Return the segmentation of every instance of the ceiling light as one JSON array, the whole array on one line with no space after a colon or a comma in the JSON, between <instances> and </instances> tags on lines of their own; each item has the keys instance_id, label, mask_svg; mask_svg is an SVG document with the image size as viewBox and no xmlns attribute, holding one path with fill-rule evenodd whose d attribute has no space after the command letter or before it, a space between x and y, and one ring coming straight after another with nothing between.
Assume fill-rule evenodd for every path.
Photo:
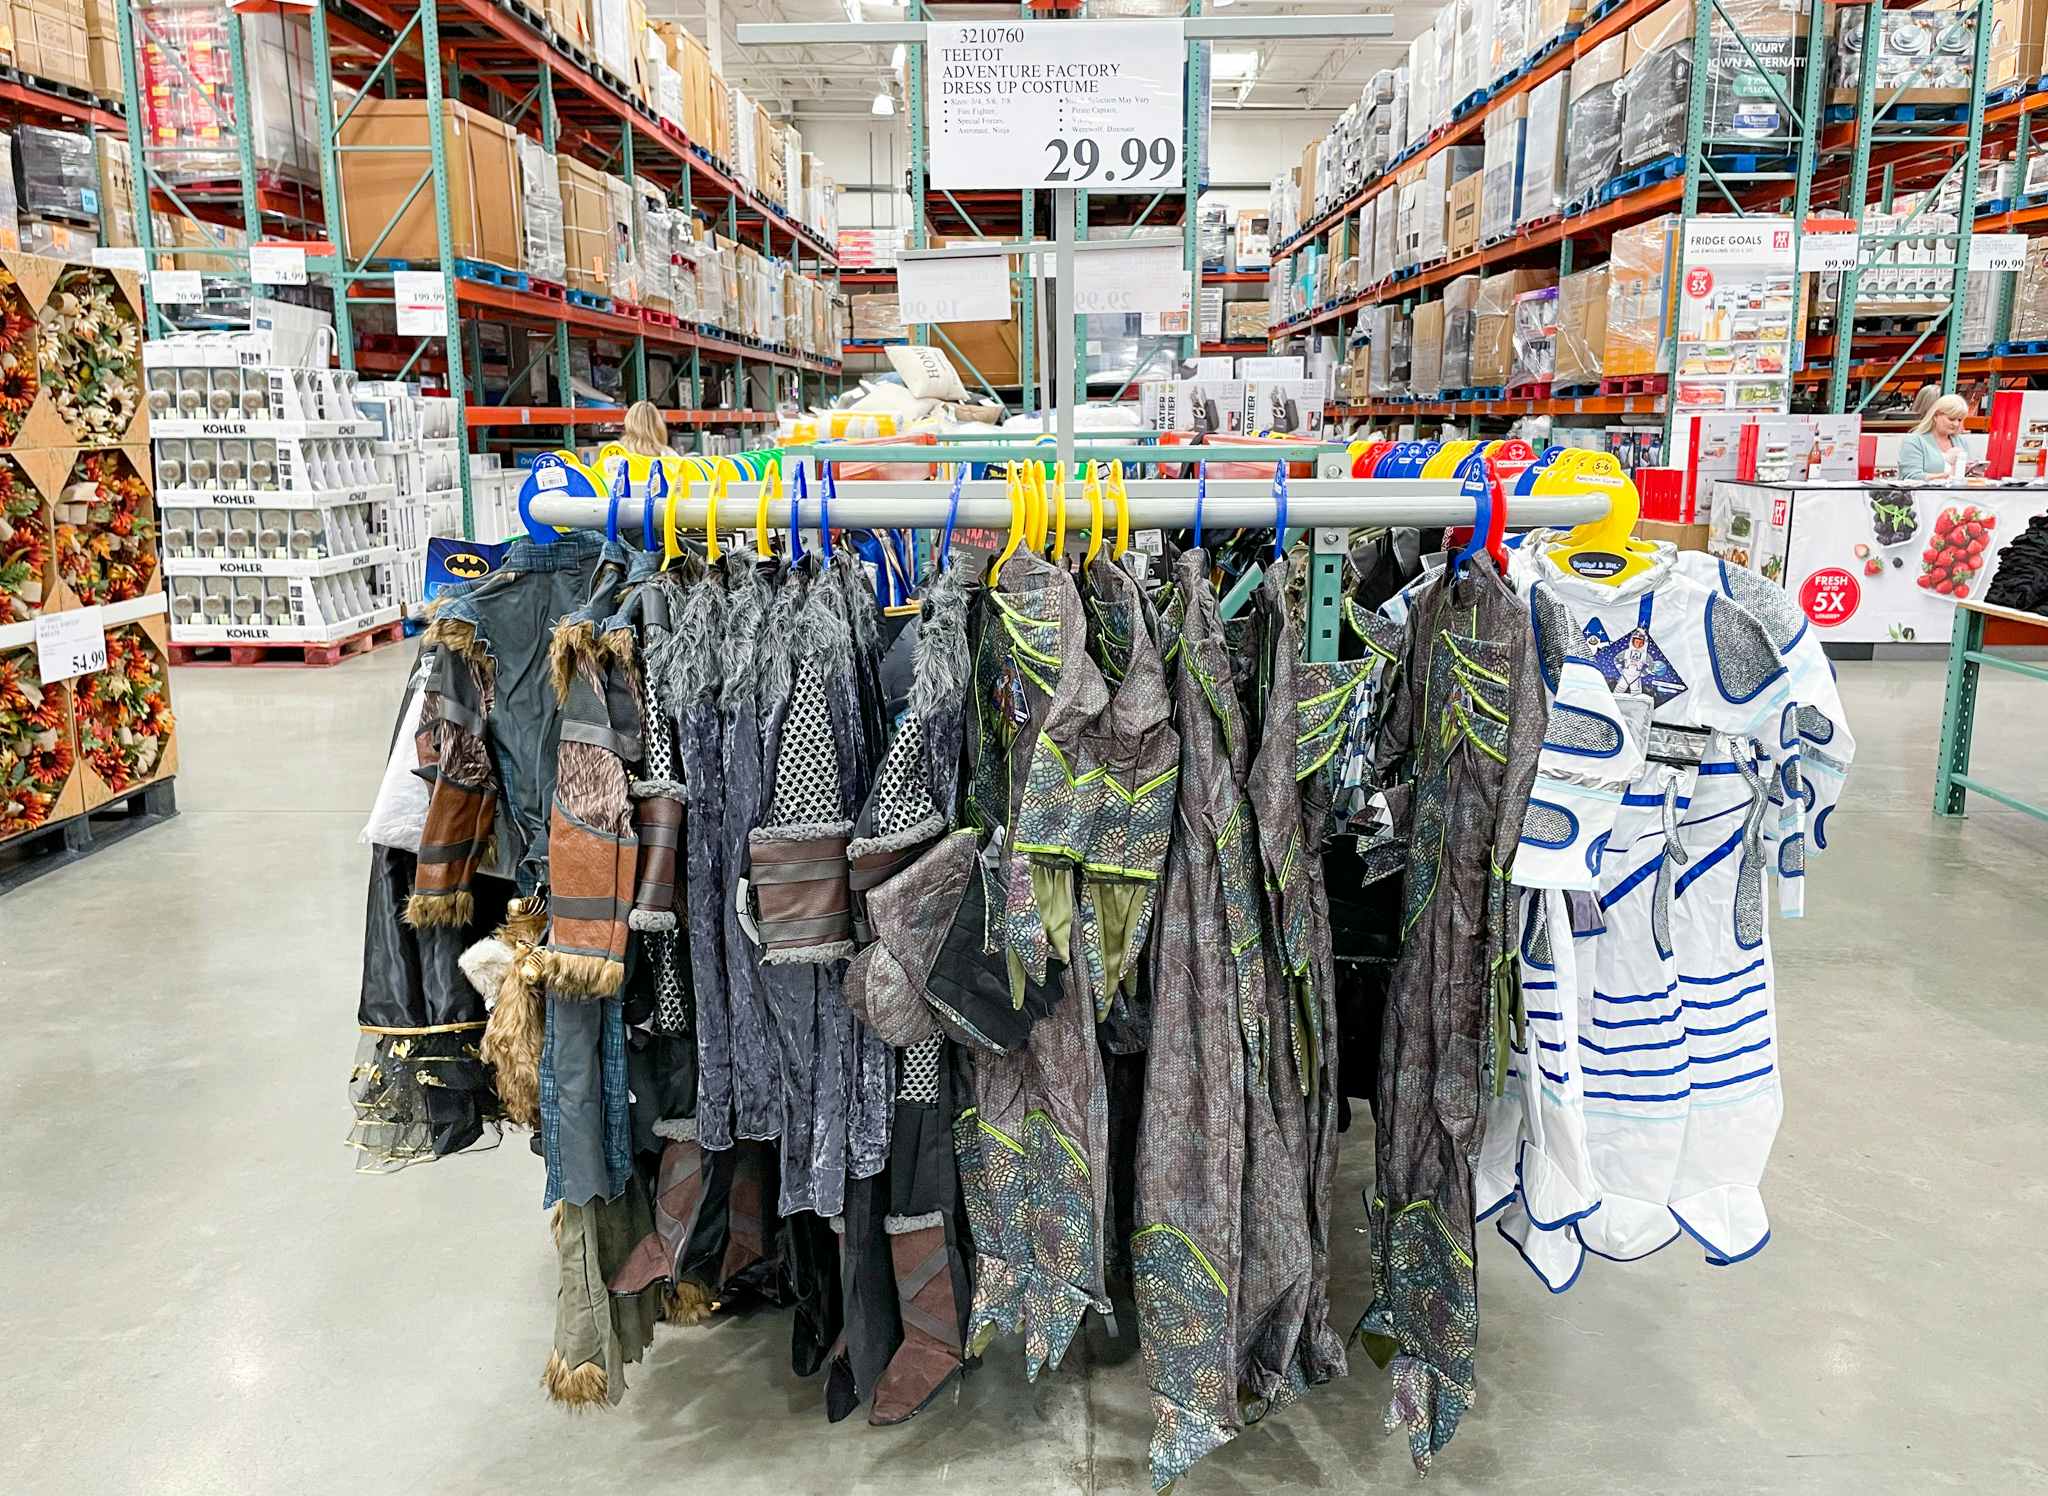
<instances>
[{"instance_id":1,"label":"ceiling light","mask_svg":"<svg viewBox=\"0 0 2048 1496\"><path fill-rule=\"evenodd\" d=\"M1217 79L1241 79L1251 77L1257 70L1259 59L1256 51L1226 52L1219 51L1213 54L1211 60L1211 75Z\"/></svg>"},{"instance_id":2,"label":"ceiling light","mask_svg":"<svg viewBox=\"0 0 2048 1496\"><path fill-rule=\"evenodd\" d=\"M885 91L877 94L874 98L871 105L871 115L887 117L895 115L895 103L892 95Z\"/></svg>"},{"instance_id":3,"label":"ceiling light","mask_svg":"<svg viewBox=\"0 0 2048 1496\"><path fill-rule=\"evenodd\" d=\"M905 44L899 43L894 46L891 54L890 63L891 68L900 72L905 66L907 55L907 49Z\"/></svg>"},{"instance_id":4,"label":"ceiling light","mask_svg":"<svg viewBox=\"0 0 2048 1496\"><path fill-rule=\"evenodd\" d=\"M1212 0L1217 8L1226 8L1235 4L1237 0Z\"/></svg>"}]
</instances>

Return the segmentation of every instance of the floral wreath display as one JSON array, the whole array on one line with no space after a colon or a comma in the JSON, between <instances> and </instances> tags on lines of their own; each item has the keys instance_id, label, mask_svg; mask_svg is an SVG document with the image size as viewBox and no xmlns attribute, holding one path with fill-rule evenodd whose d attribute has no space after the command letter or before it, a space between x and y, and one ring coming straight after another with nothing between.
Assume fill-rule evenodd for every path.
<instances>
[{"instance_id":1,"label":"floral wreath display","mask_svg":"<svg viewBox=\"0 0 2048 1496\"><path fill-rule=\"evenodd\" d=\"M57 526L58 571L85 605L124 601L144 595L157 567L154 507L150 489L123 451L111 449L84 453L77 469L85 481L69 485L64 494L65 521ZM82 496L85 511L82 523L74 516Z\"/></svg>"},{"instance_id":2,"label":"floral wreath display","mask_svg":"<svg viewBox=\"0 0 2048 1496\"><path fill-rule=\"evenodd\" d=\"M42 521L43 499L12 460L0 457L0 624L19 622L32 618L45 602L44 585L50 550L49 529Z\"/></svg>"},{"instance_id":3,"label":"floral wreath display","mask_svg":"<svg viewBox=\"0 0 2048 1496\"><path fill-rule=\"evenodd\" d=\"M132 626L107 631L107 667L81 680L78 690L77 717L80 754L112 791L119 792L148 779L155 770L175 724L169 704L166 662L146 636Z\"/></svg>"},{"instance_id":4,"label":"floral wreath display","mask_svg":"<svg viewBox=\"0 0 2048 1496\"><path fill-rule=\"evenodd\" d=\"M77 267L61 276L40 313L40 375L65 423L87 443L118 441L127 433L141 405L141 329L133 308L109 272Z\"/></svg>"},{"instance_id":5,"label":"floral wreath display","mask_svg":"<svg viewBox=\"0 0 2048 1496\"><path fill-rule=\"evenodd\" d=\"M67 687L61 683L48 687L41 685L34 649L22 649L0 655L0 839L39 827L47 820L73 769L73 754L66 727Z\"/></svg>"},{"instance_id":6,"label":"floral wreath display","mask_svg":"<svg viewBox=\"0 0 2048 1496\"><path fill-rule=\"evenodd\" d=\"M32 314L11 273L0 268L0 440L13 441L35 400L39 385L37 346L37 320Z\"/></svg>"}]
</instances>

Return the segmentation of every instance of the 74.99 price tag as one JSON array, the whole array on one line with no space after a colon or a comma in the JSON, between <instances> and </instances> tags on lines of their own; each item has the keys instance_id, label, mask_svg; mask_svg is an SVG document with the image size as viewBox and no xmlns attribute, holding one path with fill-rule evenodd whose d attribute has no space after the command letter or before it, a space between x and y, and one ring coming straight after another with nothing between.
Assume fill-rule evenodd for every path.
<instances>
[{"instance_id":1,"label":"74.99 price tag","mask_svg":"<svg viewBox=\"0 0 2048 1496\"><path fill-rule=\"evenodd\" d=\"M38 616L35 621L35 640L38 656L38 673L43 684L47 685L104 669L107 662L107 647L101 607L89 606Z\"/></svg>"},{"instance_id":2,"label":"74.99 price tag","mask_svg":"<svg viewBox=\"0 0 2048 1496\"><path fill-rule=\"evenodd\" d=\"M1087 20L997 24L928 22L926 54L930 185L937 189L1084 188L1092 192L1158 192L1183 181L1183 39L1178 20Z\"/></svg>"}]
</instances>

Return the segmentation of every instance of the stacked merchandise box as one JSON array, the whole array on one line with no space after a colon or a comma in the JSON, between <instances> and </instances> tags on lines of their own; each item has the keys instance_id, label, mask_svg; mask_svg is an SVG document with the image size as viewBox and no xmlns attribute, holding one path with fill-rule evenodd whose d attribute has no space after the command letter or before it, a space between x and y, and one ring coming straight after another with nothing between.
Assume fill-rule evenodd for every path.
<instances>
[{"instance_id":1,"label":"stacked merchandise box","mask_svg":"<svg viewBox=\"0 0 2048 1496\"><path fill-rule=\"evenodd\" d=\"M1454 110L1493 83L1494 32L1497 12L1495 0L1452 0L1447 8L1455 14L1455 34L1452 73L1452 97Z\"/></svg>"},{"instance_id":2,"label":"stacked merchandise box","mask_svg":"<svg viewBox=\"0 0 2048 1496\"><path fill-rule=\"evenodd\" d=\"M1267 300L1231 300L1224 305L1224 341L1265 341L1272 314L1272 303Z\"/></svg>"},{"instance_id":3,"label":"stacked merchandise box","mask_svg":"<svg viewBox=\"0 0 2048 1496\"><path fill-rule=\"evenodd\" d=\"M1270 215L1265 209L1243 208L1237 211L1231 239L1229 268L1240 272L1270 269L1272 237Z\"/></svg>"},{"instance_id":4,"label":"stacked merchandise box","mask_svg":"<svg viewBox=\"0 0 2048 1496\"><path fill-rule=\"evenodd\" d=\"M759 180L758 150L760 135L758 124L759 109L744 91L734 88L729 90L730 110L730 135L733 153L730 162L733 172L742 185L750 189L757 188Z\"/></svg>"},{"instance_id":5,"label":"stacked merchandise box","mask_svg":"<svg viewBox=\"0 0 2048 1496\"><path fill-rule=\"evenodd\" d=\"M149 423L142 357L143 303L138 275L7 252L0 256L0 570L0 842L96 807L168 774L175 765L162 628L163 586L148 449ZM87 606L101 608L108 649L107 668L65 681L41 679L34 642L35 618Z\"/></svg>"},{"instance_id":6,"label":"stacked merchandise box","mask_svg":"<svg viewBox=\"0 0 2048 1496\"><path fill-rule=\"evenodd\" d=\"M1412 314L1410 344L1410 386L1413 393L1424 399L1432 398L1444 388L1443 370L1446 316L1446 302L1439 300L1417 303Z\"/></svg>"},{"instance_id":7,"label":"stacked merchandise box","mask_svg":"<svg viewBox=\"0 0 2048 1496\"><path fill-rule=\"evenodd\" d=\"M108 246L133 246L137 244L134 194L130 171L130 158L125 137L109 133L100 133L93 137L101 185L100 206L100 227L101 243ZM0 204L0 213L13 217L12 205Z\"/></svg>"},{"instance_id":8,"label":"stacked merchandise box","mask_svg":"<svg viewBox=\"0 0 2048 1496\"><path fill-rule=\"evenodd\" d=\"M153 3L145 7L152 35L139 40L143 122L154 168L172 183L234 180L240 171L236 131L247 127L257 170L317 181L318 163L310 32L302 22L267 10L240 17L251 98L235 99L226 31L227 7Z\"/></svg>"},{"instance_id":9,"label":"stacked merchandise box","mask_svg":"<svg viewBox=\"0 0 2048 1496\"><path fill-rule=\"evenodd\" d=\"M1789 101L1798 96L1794 77L1804 48L1805 8L1788 0L1727 0L1714 11L1708 39L1705 133L1720 141L1784 138L1793 129ZM1627 32L1623 66L1626 77L1621 164L1623 169L1684 151L1691 69L1693 12L1692 0L1670 0ZM1968 37L1973 28L1967 23L1940 29L1943 38L1952 33L1962 38L1962 82L1966 90L1973 53Z\"/></svg>"},{"instance_id":10,"label":"stacked merchandise box","mask_svg":"<svg viewBox=\"0 0 2048 1496\"><path fill-rule=\"evenodd\" d=\"M1666 352L1674 321L1677 290L1671 275L1679 219L1669 215L1620 229L1613 236L1608 271L1607 304L1601 367L1606 378L1651 375L1668 368Z\"/></svg>"},{"instance_id":11,"label":"stacked merchandise box","mask_svg":"<svg viewBox=\"0 0 2048 1496\"><path fill-rule=\"evenodd\" d=\"M84 21L89 85L94 93L105 99L122 99L126 91L122 75L117 12L115 8L120 0L84 0Z\"/></svg>"},{"instance_id":12,"label":"stacked merchandise box","mask_svg":"<svg viewBox=\"0 0 2048 1496\"><path fill-rule=\"evenodd\" d=\"M560 45L573 53L589 53L592 49L592 36L589 0L546 0L546 9L549 22Z\"/></svg>"},{"instance_id":13,"label":"stacked merchandise box","mask_svg":"<svg viewBox=\"0 0 2048 1496\"><path fill-rule=\"evenodd\" d=\"M1424 218L1424 169L1419 163L1404 168L1397 176L1393 191L1397 203L1396 220L1395 269L1400 270L1419 264L1421 260L1422 229Z\"/></svg>"},{"instance_id":14,"label":"stacked merchandise box","mask_svg":"<svg viewBox=\"0 0 2048 1496\"><path fill-rule=\"evenodd\" d=\"M1619 171L1623 101L1623 79L1626 35L1611 36L1573 61L1570 72L1565 178L1565 200L1574 206L1592 204L1603 185Z\"/></svg>"},{"instance_id":15,"label":"stacked merchandise box","mask_svg":"<svg viewBox=\"0 0 2048 1496\"><path fill-rule=\"evenodd\" d=\"M1478 275L1463 275L1446 284L1443 297L1443 331L1440 367L1441 389L1446 392L1474 387L1473 356L1476 311L1481 281Z\"/></svg>"},{"instance_id":16,"label":"stacked merchandise box","mask_svg":"<svg viewBox=\"0 0 2048 1496\"><path fill-rule=\"evenodd\" d=\"M1494 18L1489 76L1493 80L1499 80L1514 72L1529 54L1532 40L1533 0L1494 0Z\"/></svg>"},{"instance_id":17,"label":"stacked merchandise box","mask_svg":"<svg viewBox=\"0 0 2048 1496\"><path fill-rule=\"evenodd\" d=\"M1539 386L1548 389L1553 381L1559 324L1559 290L1555 286L1523 292L1516 297L1513 310L1511 363L1507 379L1508 388Z\"/></svg>"},{"instance_id":18,"label":"stacked merchandise box","mask_svg":"<svg viewBox=\"0 0 2048 1496\"><path fill-rule=\"evenodd\" d=\"M1515 222L1519 225L1539 223L1562 213L1566 199L1566 120L1565 99L1570 80L1568 72L1561 70L1546 78L1527 94L1520 200Z\"/></svg>"},{"instance_id":19,"label":"stacked merchandise box","mask_svg":"<svg viewBox=\"0 0 2048 1496\"><path fill-rule=\"evenodd\" d=\"M837 258L842 271L894 268L904 244L904 231L900 228L841 228L837 235Z\"/></svg>"},{"instance_id":20,"label":"stacked merchandise box","mask_svg":"<svg viewBox=\"0 0 2048 1496\"><path fill-rule=\"evenodd\" d=\"M566 285L564 206L556 157L534 138L519 133L514 137L518 154L523 250L521 267L536 280L555 286Z\"/></svg>"},{"instance_id":21,"label":"stacked merchandise box","mask_svg":"<svg viewBox=\"0 0 2048 1496\"><path fill-rule=\"evenodd\" d=\"M556 159L562 202L565 273L567 288L598 296L611 296L613 248L618 227L611 217L607 175L565 155Z\"/></svg>"},{"instance_id":22,"label":"stacked merchandise box","mask_svg":"<svg viewBox=\"0 0 2048 1496\"><path fill-rule=\"evenodd\" d=\"M672 215L664 190L649 179L635 177L632 183L631 200L639 277L638 304L670 315L674 313Z\"/></svg>"},{"instance_id":23,"label":"stacked merchandise box","mask_svg":"<svg viewBox=\"0 0 2048 1496\"><path fill-rule=\"evenodd\" d=\"M1507 238L1515 231L1521 202L1527 95L1515 94L1491 109L1483 124L1483 155L1479 234L1481 244L1490 244Z\"/></svg>"},{"instance_id":24,"label":"stacked merchandise box","mask_svg":"<svg viewBox=\"0 0 2048 1496\"><path fill-rule=\"evenodd\" d=\"M1459 10L1455 4L1445 4L1439 11L1432 25L1436 58L1435 108L1431 118L1431 128L1435 129L1449 122L1462 97L1456 91L1456 55L1459 24Z\"/></svg>"},{"instance_id":25,"label":"stacked merchandise box","mask_svg":"<svg viewBox=\"0 0 2048 1496\"><path fill-rule=\"evenodd\" d=\"M1603 265L1563 277L1559 284L1554 380L1557 388L1595 386L1602 377L1606 328L1609 266Z\"/></svg>"},{"instance_id":26,"label":"stacked merchandise box","mask_svg":"<svg viewBox=\"0 0 2048 1496\"><path fill-rule=\"evenodd\" d=\"M2044 70L2043 40L2048 38L2048 0L1992 0L1993 32L1987 64L1986 89L1989 93L2018 83L2030 87Z\"/></svg>"},{"instance_id":27,"label":"stacked merchandise box","mask_svg":"<svg viewBox=\"0 0 2048 1496\"><path fill-rule=\"evenodd\" d=\"M427 101L364 97L341 129L341 145L378 147L370 151L345 151L339 156L348 255L362 257L374 247L381 257L434 264L439 259L435 207L430 194L415 190L432 148ZM442 132L449 186L447 206L453 254L515 268L524 264L524 213L517 207L520 173L510 125L450 100L442 105Z\"/></svg>"},{"instance_id":28,"label":"stacked merchandise box","mask_svg":"<svg viewBox=\"0 0 2048 1496\"><path fill-rule=\"evenodd\" d=\"M1369 379L1369 394L1375 399L1407 397L1411 388L1412 362L1412 337L1409 319L1393 306L1380 306L1372 309Z\"/></svg>"},{"instance_id":29,"label":"stacked merchandise box","mask_svg":"<svg viewBox=\"0 0 2048 1496\"><path fill-rule=\"evenodd\" d=\"M1475 171L1454 182L1451 190L1446 238L1448 255L1455 257L1472 252L1479 247L1481 210L1484 176L1483 171Z\"/></svg>"},{"instance_id":30,"label":"stacked merchandise box","mask_svg":"<svg viewBox=\"0 0 2048 1496\"><path fill-rule=\"evenodd\" d=\"M699 267L706 245L702 230L689 212L678 209L672 215L672 243L673 255L671 269L675 316L687 327L702 321L699 297Z\"/></svg>"},{"instance_id":31,"label":"stacked merchandise box","mask_svg":"<svg viewBox=\"0 0 2048 1496\"><path fill-rule=\"evenodd\" d=\"M1406 138L1402 143L1402 147L1418 144L1427 138L1435 123L1437 112L1437 79L1436 33L1433 27L1422 31L1410 42L1407 67L1409 90Z\"/></svg>"},{"instance_id":32,"label":"stacked merchandise box","mask_svg":"<svg viewBox=\"0 0 2048 1496\"><path fill-rule=\"evenodd\" d=\"M1975 52L1975 7L1929 6L1918 9L1887 9L1881 18L1875 82L1879 98L1896 103L1966 102L1970 94ZM1837 104L1852 103L1860 80L1866 10L1860 5L1835 7L1837 17L1831 99ZM1994 28L1989 71L1995 80L2007 49L2025 45L2021 42L2001 43L2000 26L2013 18L2011 2L1993 5ZM2041 31L2027 32L2039 46Z\"/></svg>"},{"instance_id":33,"label":"stacked merchandise box","mask_svg":"<svg viewBox=\"0 0 2048 1496\"><path fill-rule=\"evenodd\" d=\"M42 80L90 90L93 86L86 17L77 0L13 0L5 18L11 26L13 66L20 72ZM118 52L113 60L118 80ZM122 92L116 85L114 97Z\"/></svg>"},{"instance_id":34,"label":"stacked merchandise box","mask_svg":"<svg viewBox=\"0 0 2048 1496\"><path fill-rule=\"evenodd\" d=\"M1370 261L1375 277L1369 284L1377 284L1391 276L1398 264L1399 228L1399 191L1389 189L1381 191L1375 198L1374 234L1370 252Z\"/></svg>"},{"instance_id":35,"label":"stacked merchandise box","mask_svg":"<svg viewBox=\"0 0 2048 1496\"><path fill-rule=\"evenodd\" d=\"M1526 292L1555 287L1555 270L1523 267L1479 279L1473 310L1473 333L1470 357L1470 386L1484 388L1503 387L1509 384L1514 365L1514 340L1517 298Z\"/></svg>"},{"instance_id":36,"label":"stacked merchandise box","mask_svg":"<svg viewBox=\"0 0 2048 1496\"><path fill-rule=\"evenodd\" d=\"M23 125L14 134L13 175L22 247L32 253L67 254L96 243L101 203L97 151L89 134Z\"/></svg>"},{"instance_id":37,"label":"stacked merchandise box","mask_svg":"<svg viewBox=\"0 0 2048 1496\"><path fill-rule=\"evenodd\" d=\"M1198 206L1197 241L1201 268L1206 271L1223 271L1229 266L1230 211L1226 204L1210 199L1203 199Z\"/></svg>"},{"instance_id":38,"label":"stacked merchandise box","mask_svg":"<svg viewBox=\"0 0 2048 1496\"><path fill-rule=\"evenodd\" d=\"M611 229L611 253L609 257L609 293L616 301L637 304L642 291L640 262L632 228L635 218L636 196L633 186L618 176L605 174L603 178L608 218Z\"/></svg>"}]
</instances>

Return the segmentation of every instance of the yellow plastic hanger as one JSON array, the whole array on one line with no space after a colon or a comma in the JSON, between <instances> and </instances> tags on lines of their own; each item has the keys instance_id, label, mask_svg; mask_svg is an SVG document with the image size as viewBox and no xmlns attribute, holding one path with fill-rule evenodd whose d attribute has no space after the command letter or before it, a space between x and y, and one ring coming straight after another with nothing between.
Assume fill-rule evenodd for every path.
<instances>
[{"instance_id":1,"label":"yellow plastic hanger","mask_svg":"<svg viewBox=\"0 0 2048 1496\"><path fill-rule=\"evenodd\" d=\"M1573 576L1615 586L1650 569L1656 549L1633 540L1632 531L1640 514L1640 500L1634 485L1613 454L1588 450L1565 451L1537 476L1532 492L1539 495L1581 495L1589 492L1602 494L1610 501L1607 515L1580 525L1545 550L1546 558Z\"/></svg>"},{"instance_id":2,"label":"yellow plastic hanger","mask_svg":"<svg viewBox=\"0 0 2048 1496\"><path fill-rule=\"evenodd\" d=\"M1121 559L1129 546L1129 510L1124 468L1121 459L1114 459L1110 466L1107 485L1108 495L1114 505L1117 521L1117 539L1112 555L1113 559Z\"/></svg>"},{"instance_id":3,"label":"yellow plastic hanger","mask_svg":"<svg viewBox=\"0 0 2048 1496\"><path fill-rule=\"evenodd\" d=\"M691 484L687 473L679 475L677 481L670 486L663 515L663 557L661 569L666 571L682 553L676 537L675 510L678 500L688 493Z\"/></svg>"},{"instance_id":4,"label":"yellow plastic hanger","mask_svg":"<svg viewBox=\"0 0 2048 1496\"><path fill-rule=\"evenodd\" d=\"M755 533L757 556L764 561L773 555L769 542L768 517L771 501L780 500L782 493L782 475L779 461L771 461L761 486L755 521Z\"/></svg>"},{"instance_id":5,"label":"yellow plastic hanger","mask_svg":"<svg viewBox=\"0 0 2048 1496\"><path fill-rule=\"evenodd\" d=\"M1052 506L1052 540L1048 556L1057 563L1064 552L1065 524L1066 477L1064 464L1054 466L1050 499Z\"/></svg>"},{"instance_id":6,"label":"yellow plastic hanger","mask_svg":"<svg viewBox=\"0 0 2048 1496\"><path fill-rule=\"evenodd\" d=\"M1101 475L1098 460L1090 459L1085 470L1084 494L1089 504L1091 517L1089 538L1083 562L1084 569L1093 563L1101 547L1103 511Z\"/></svg>"},{"instance_id":7,"label":"yellow plastic hanger","mask_svg":"<svg viewBox=\"0 0 2048 1496\"><path fill-rule=\"evenodd\" d=\"M707 501L706 533L706 554L708 562L715 564L719 561L721 553L717 534L718 526L717 519L719 502L729 481L725 472L719 471L709 486Z\"/></svg>"},{"instance_id":8,"label":"yellow plastic hanger","mask_svg":"<svg viewBox=\"0 0 2048 1496\"><path fill-rule=\"evenodd\" d=\"M1006 496L1010 505L1010 527L1005 546L989 569L988 582L992 588L998 581L1001 568L1018 549L1023 540L1028 518L1027 512L1029 500L1017 465L1013 460L1005 468Z\"/></svg>"}]
</instances>

